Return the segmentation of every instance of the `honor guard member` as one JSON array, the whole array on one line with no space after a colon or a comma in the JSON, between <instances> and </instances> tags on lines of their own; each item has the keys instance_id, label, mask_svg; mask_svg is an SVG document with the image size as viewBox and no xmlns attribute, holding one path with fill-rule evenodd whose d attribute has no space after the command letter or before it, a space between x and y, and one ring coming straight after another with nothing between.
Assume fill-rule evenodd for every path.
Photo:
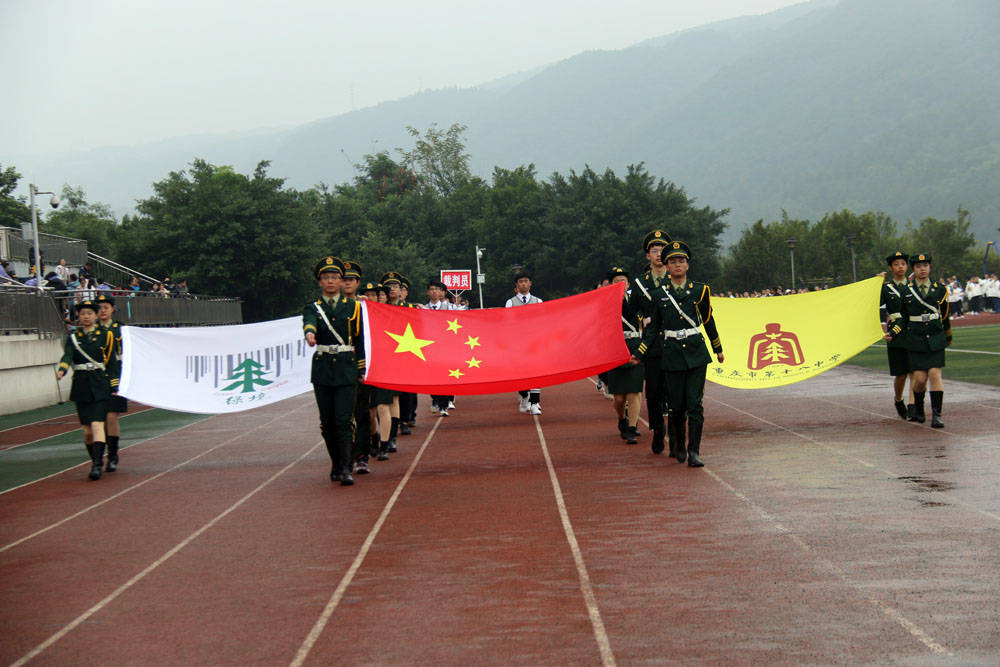
<instances>
[{"instance_id":1,"label":"honor guard member","mask_svg":"<svg viewBox=\"0 0 1000 667\"><path fill-rule=\"evenodd\" d=\"M105 422L110 400L117 392L120 370L115 348L114 334L97 323L99 308L95 302L87 300L75 305L80 326L68 336L57 374L57 379L61 379L71 366L74 371L69 399L76 403L78 417L83 428L85 445L92 461L92 466L88 476L92 480L100 479L105 448Z\"/></svg>"},{"instance_id":2,"label":"honor guard member","mask_svg":"<svg viewBox=\"0 0 1000 667\"><path fill-rule=\"evenodd\" d=\"M914 421L921 423L925 421L924 397L929 383L932 412L932 427L941 429L944 425L941 418L943 402L942 369L945 365L945 348L952 344L946 286L930 279L931 255L926 253L918 253L908 258L914 274L903 294L902 312L906 319L906 327L902 335L908 352L909 368L913 375Z\"/></svg>"},{"instance_id":3,"label":"honor guard member","mask_svg":"<svg viewBox=\"0 0 1000 667\"><path fill-rule=\"evenodd\" d=\"M540 298L531 294L532 279L529 273L521 271L514 277L515 289L515 294L504 304L508 308L543 303ZM541 415L540 400L540 389L519 390L519 412L534 415Z\"/></svg>"},{"instance_id":4,"label":"honor guard member","mask_svg":"<svg viewBox=\"0 0 1000 667\"><path fill-rule=\"evenodd\" d=\"M372 432L369 411L371 387L362 382L363 375L359 375L355 401L354 418L355 425L352 452L352 459L354 463L354 473L359 474L366 474L370 473L369 464L370 441ZM361 284L362 268L359 263L345 259L341 293L345 298L357 300L358 291Z\"/></svg>"},{"instance_id":5,"label":"honor guard member","mask_svg":"<svg viewBox=\"0 0 1000 667\"><path fill-rule=\"evenodd\" d=\"M401 403L400 392L376 387L374 394L374 400L376 404L379 423L380 442L378 460L388 460L388 454L397 452L396 438L399 430ZM397 272L389 271L382 276L381 281L384 290L388 296L387 304L405 306L402 297L402 275Z\"/></svg>"},{"instance_id":6,"label":"honor guard member","mask_svg":"<svg viewBox=\"0 0 1000 667\"><path fill-rule=\"evenodd\" d=\"M646 234L643 240L643 248L650 268L643 275L635 278L630 285L632 295L625 317L630 320L638 313L646 326L650 322L655 308L652 293L668 281L667 270L661 258L661 250L672 240L665 231L657 229ZM664 433L668 433L671 457L676 457L677 444L674 439L673 430L665 428L664 417L666 397L660 363L662 352L661 346L657 345L646 352L643 361L645 392L648 418L652 434L651 448L654 453L659 454L664 450Z\"/></svg>"},{"instance_id":7,"label":"honor guard member","mask_svg":"<svg viewBox=\"0 0 1000 667\"><path fill-rule=\"evenodd\" d=\"M621 437L628 444L637 444L639 435L638 426L641 397L644 379L644 367L640 364L626 363L607 372L607 387L613 397L615 411L618 418L618 428ZM630 352L635 354L641 342L642 332L642 316L629 307L629 302L634 296L626 289L622 305L622 316L623 336ZM607 274L611 284L623 283L627 285L630 281L628 273L622 267L614 267Z\"/></svg>"},{"instance_id":8,"label":"honor guard member","mask_svg":"<svg viewBox=\"0 0 1000 667\"><path fill-rule=\"evenodd\" d=\"M902 313L903 294L907 289L907 275L909 255L898 251L886 258L890 273L885 278L882 288L880 302L880 317L887 342L887 348L889 371L894 378L893 384L894 392L894 406L899 416L905 420L908 416L908 409L903 397L907 379L910 375L908 363L908 353L904 345L902 333L907 325ZM913 406L912 393L912 377L910 377L911 393L909 406Z\"/></svg>"},{"instance_id":9,"label":"honor guard member","mask_svg":"<svg viewBox=\"0 0 1000 667\"><path fill-rule=\"evenodd\" d=\"M379 454L379 431L377 411L376 405L374 401L375 393L379 388L370 385L364 385L368 387L368 403L370 442L368 450L369 457L377 457ZM359 288L363 296L371 302L380 302L380 295L384 295L381 283L369 281Z\"/></svg>"},{"instance_id":10,"label":"honor guard member","mask_svg":"<svg viewBox=\"0 0 1000 667\"><path fill-rule=\"evenodd\" d=\"M400 392L400 410L399 433L402 435L410 435L410 426L415 426L418 401L418 397L416 393L406 392ZM416 303L408 300L411 289L411 284L405 276L400 275L400 300L399 305L411 308L419 308L420 306Z\"/></svg>"},{"instance_id":11,"label":"honor guard member","mask_svg":"<svg viewBox=\"0 0 1000 667\"><path fill-rule=\"evenodd\" d=\"M127 399L115 393L109 401L107 417L105 423L107 449L106 472L116 471L119 460L120 425L119 420L120 414L127 413L128 408ZM119 322L113 319L115 307L114 299L103 293L95 299L99 309L98 323L103 327L111 331L114 337L116 357L119 361L119 370L122 357L122 345L121 326Z\"/></svg>"},{"instance_id":12,"label":"honor guard member","mask_svg":"<svg viewBox=\"0 0 1000 667\"><path fill-rule=\"evenodd\" d=\"M320 417L321 432L332 462L330 478L346 486L354 484L352 475L353 419L357 382L364 369L363 339L361 325L361 310L359 302L345 297L341 291L344 266L341 260L328 255L315 264L314 271L322 296L303 308L303 330L307 344L315 349L312 360L311 379Z\"/></svg>"},{"instance_id":13,"label":"honor guard member","mask_svg":"<svg viewBox=\"0 0 1000 667\"><path fill-rule=\"evenodd\" d=\"M687 460L689 467L701 467L700 444L704 420L702 403L707 367L711 358L699 327L703 325L718 361L723 363L724 357L710 303L710 287L706 284L687 279L691 254L689 245L673 239L661 252L669 273L669 281L650 293L655 307L650 325L646 328L638 350L640 358L657 346L662 348L661 366L668 398L669 413L668 426L673 429L676 442L676 457L679 463ZM689 419L687 449L685 453L685 426Z\"/></svg>"}]
</instances>

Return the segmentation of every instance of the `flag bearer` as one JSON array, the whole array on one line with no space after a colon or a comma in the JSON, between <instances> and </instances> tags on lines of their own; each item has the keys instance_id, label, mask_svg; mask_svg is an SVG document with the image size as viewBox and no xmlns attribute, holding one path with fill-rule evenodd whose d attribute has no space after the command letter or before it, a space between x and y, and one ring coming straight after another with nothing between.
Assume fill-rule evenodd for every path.
<instances>
[{"instance_id":1,"label":"flag bearer","mask_svg":"<svg viewBox=\"0 0 1000 667\"><path fill-rule=\"evenodd\" d=\"M650 325L645 329L642 342L637 349L636 362L658 346L662 351L661 366L664 378L663 382L668 396L669 416L668 423L676 439L676 457L679 462L687 461L689 467L700 467L704 465L700 458L700 444L704 420L702 403L707 367L711 358L699 327L703 326L719 363L725 361L710 303L710 289L707 284L689 280L687 276L691 252L687 244L674 240L663 248L661 256L667 267L670 279L649 294L654 307ZM685 426L690 419L685 452Z\"/></svg>"},{"instance_id":2,"label":"flag bearer","mask_svg":"<svg viewBox=\"0 0 1000 667\"><path fill-rule=\"evenodd\" d=\"M397 452L396 439L399 430L402 401L400 392L378 388L375 393L375 400L379 422L380 442L378 460L387 460L389 453ZM384 274L380 280L388 296L387 304L410 307L403 299L402 293L403 277L397 272L391 271Z\"/></svg>"},{"instance_id":3,"label":"flag bearer","mask_svg":"<svg viewBox=\"0 0 1000 667\"><path fill-rule=\"evenodd\" d=\"M415 425L418 402L418 397L416 393L408 392L399 392L399 410L398 431L400 435L411 435L410 427ZM419 308L416 303L407 301L411 288L411 284L405 276L399 275L400 283L400 294L398 305L410 308ZM395 446L395 440L392 445Z\"/></svg>"},{"instance_id":4,"label":"flag bearer","mask_svg":"<svg viewBox=\"0 0 1000 667\"><path fill-rule=\"evenodd\" d=\"M947 287L930 279L931 256L925 252L909 256L909 261L914 274L903 294L902 311L907 320L903 338L908 353L909 367L913 374L912 382L915 408L913 420L923 424L925 420L924 397L929 383L932 412L932 428L943 428L944 424L941 418L943 399L942 369L945 365L945 348L951 345L952 336L950 328Z\"/></svg>"},{"instance_id":5,"label":"flag bearer","mask_svg":"<svg viewBox=\"0 0 1000 667\"><path fill-rule=\"evenodd\" d=\"M362 382L363 375L359 373L355 402L353 443L351 457L354 464L354 474L366 474L370 473L369 464L370 441L372 432L369 412L371 387ZM356 300L357 294L361 284L362 268L359 263L349 260L345 260L341 292L344 298Z\"/></svg>"},{"instance_id":6,"label":"flag bearer","mask_svg":"<svg viewBox=\"0 0 1000 667\"><path fill-rule=\"evenodd\" d=\"M906 387L907 376L910 376L911 395L910 405L912 410L912 377L909 371L907 351L901 334L906 329L906 321L901 313L902 307L903 293L907 291L907 281L906 277L909 255L898 251L886 258L890 271L883 284L880 302L880 319L883 324L883 329L886 333L889 371L894 378L893 382L895 401L895 409L901 418L908 419L908 408L903 399L903 393Z\"/></svg>"},{"instance_id":7,"label":"flag bearer","mask_svg":"<svg viewBox=\"0 0 1000 667\"><path fill-rule=\"evenodd\" d=\"M607 390L613 395L615 411L618 417L618 427L621 437L628 444L637 444L639 435L638 426L642 388L644 379L644 369L641 364L626 363L607 372ZM641 341L642 317L638 313L625 316L630 313L629 302L635 297L626 290L622 306L623 336L630 352L635 353ZM615 267L607 273L610 284L629 283L629 275L623 268Z\"/></svg>"},{"instance_id":8,"label":"flag bearer","mask_svg":"<svg viewBox=\"0 0 1000 667\"><path fill-rule=\"evenodd\" d=\"M306 342L315 349L312 361L311 380L320 416L321 432L332 462L330 480L345 486L354 485L352 474L353 416L358 378L364 368L363 339L361 325L361 311L359 302L344 296L341 291L344 266L342 260L328 255L315 264L314 271L322 297L303 308L303 329Z\"/></svg>"},{"instance_id":9,"label":"flag bearer","mask_svg":"<svg viewBox=\"0 0 1000 667\"><path fill-rule=\"evenodd\" d=\"M120 429L119 419L120 414L127 413L128 408L127 399L122 396L114 394L109 401L107 417L105 423L107 450L107 459L105 469L108 473L116 470L119 460L118 455L119 451ZM119 322L113 319L115 308L115 303L113 298L102 292L96 299L99 308L98 323L113 333L115 344L116 357L119 361L119 369L122 356L122 345L121 326Z\"/></svg>"},{"instance_id":10,"label":"flag bearer","mask_svg":"<svg viewBox=\"0 0 1000 667\"><path fill-rule=\"evenodd\" d=\"M370 441L368 452L370 456L380 457L380 436L376 392L389 392L371 385L362 385L367 387ZM384 295L381 283L369 281L360 288L364 297L371 302L379 303ZM382 461L388 458L387 451ZM389 399L391 405L391 393Z\"/></svg>"},{"instance_id":11,"label":"flag bearer","mask_svg":"<svg viewBox=\"0 0 1000 667\"><path fill-rule=\"evenodd\" d=\"M61 379L71 365L74 370L70 398L76 405L79 420L83 427L85 445L91 458L92 466L88 476L92 480L100 479L105 448L105 422L110 401L117 392L120 374L118 359L115 352L114 334L97 323L99 307L94 301L86 300L75 305L80 326L68 336L56 379Z\"/></svg>"},{"instance_id":12,"label":"flag bearer","mask_svg":"<svg viewBox=\"0 0 1000 667\"><path fill-rule=\"evenodd\" d=\"M506 308L542 303L541 299L531 293L532 279L529 273L522 271L515 275L515 294L505 304ZM540 387L519 391L519 412L535 415L541 415L540 398Z\"/></svg>"}]
</instances>

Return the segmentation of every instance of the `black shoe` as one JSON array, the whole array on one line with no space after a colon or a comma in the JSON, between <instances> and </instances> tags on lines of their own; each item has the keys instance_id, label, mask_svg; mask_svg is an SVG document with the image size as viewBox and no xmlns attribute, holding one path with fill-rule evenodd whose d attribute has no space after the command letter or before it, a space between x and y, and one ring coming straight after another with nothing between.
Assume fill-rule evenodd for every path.
<instances>
[{"instance_id":1,"label":"black shoe","mask_svg":"<svg viewBox=\"0 0 1000 667\"><path fill-rule=\"evenodd\" d=\"M913 422L916 421L916 405L911 403L907 405L907 415L906 417L907 421Z\"/></svg>"},{"instance_id":2,"label":"black shoe","mask_svg":"<svg viewBox=\"0 0 1000 667\"><path fill-rule=\"evenodd\" d=\"M331 472L330 474L330 478L331 482L337 482L341 481L341 474L337 472Z\"/></svg>"},{"instance_id":3,"label":"black shoe","mask_svg":"<svg viewBox=\"0 0 1000 667\"><path fill-rule=\"evenodd\" d=\"M347 474L342 475L339 483L343 486L350 486L355 484L354 479L350 473L345 473Z\"/></svg>"},{"instance_id":4,"label":"black shoe","mask_svg":"<svg viewBox=\"0 0 1000 667\"><path fill-rule=\"evenodd\" d=\"M117 457L109 457L105 466L105 472L112 472L116 471L117 467Z\"/></svg>"},{"instance_id":5,"label":"black shoe","mask_svg":"<svg viewBox=\"0 0 1000 667\"><path fill-rule=\"evenodd\" d=\"M411 431L409 427L405 422L401 422L399 426L399 433L402 435L410 435Z\"/></svg>"},{"instance_id":6,"label":"black shoe","mask_svg":"<svg viewBox=\"0 0 1000 667\"><path fill-rule=\"evenodd\" d=\"M92 467L90 471L88 476L90 480L97 480L101 478L102 474L101 466L100 462L93 462Z\"/></svg>"},{"instance_id":7,"label":"black shoe","mask_svg":"<svg viewBox=\"0 0 1000 667\"><path fill-rule=\"evenodd\" d=\"M935 411L932 412L931 427L934 428L943 428L944 424L942 420L939 412Z\"/></svg>"},{"instance_id":8,"label":"black shoe","mask_svg":"<svg viewBox=\"0 0 1000 667\"><path fill-rule=\"evenodd\" d=\"M916 412L915 419L916 423L925 423L926 419L925 414L921 406L919 406Z\"/></svg>"},{"instance_id":9,"label":"black shoe","mask_svg":"<svg viewBox=\"0 0 1000 667\"><path fill-rule=\"evenodd\" d=\"M908 418L908 412L906 404L902 400L897 400L894 404L897 412L900 418L904 419L904 420Z\"/></svg>"},{"instance_id":10,"label":"black shoe","mask_svg":"<svg viewBox=\"0 0 1000 667\"><path fill-rule=\"evenodd\" d=\"M388 449L388 453L395 453L397 452L397 448L396 444L395 439L393 439L389 441Z\"/></svg>"},{"instance_id":11,"label":"black shoe","mask_svg":"<svg viewBox=\"0 0 1000 667\"><path fill-rule=\"evenodd\" d=\"M411 427L415 427L415 419L412 419L405 422L406 426Z\"/></svg>"},{"instance_id":12,"label":"black shoe","mask_svg":"<svg viewBox=\"0 0 1000 667\"><path fill-rule=\"evenodd\" d=\"M625 439L629 437L629 430L627 424L627 419L623 418L618 418L618 428L621 439Z\"/></svg>"},{"instance_id":13,"label":"black shoe","mask_svg":"<svg viewBox=\"0 0 1000 667\"><path fill-rule=\"evenodd\" d=\"M626 444L632 445L637 444L640 435L636 427L628 427L625 434L626 440Z\"/></svg>"},{"instance_id":14,"label":"black shoe","mask_svg":"<svg viewBox=\"0 0 1000 667\"><path fill-rule=\"evenodd\" d=\"M651 443L651 449L653 453L659 455L665 450L664 433L661 431L657 431L653 430L653 437Z\"/></svg>"},{"instance_id":15,"label":"black shoe","mask_svg":"<svg viewBox=\"0 0 1000 667\"><path fill-rule=\"evenodd\" d=\"M704 464L696 453L690 452L687 458L687 465L690 467L703 467Z\"/></svg>"},{"instance_id":16,"label":"black shoe","mask_svg":"<svg viewBox=\"0 0 1000 667\"><path fill-rule=\"evenodd\" d=\"M386 451L384 451L380 450L380 451L376 458L379 461L385 461L389 460L390 457L388 455Z\"/></svg>"},{"instance_id":17,"label":"black shoe","mask_svg":"<svg viewBox=\"0 0 1000 667\"><path fill-rule=\"evenodd\" d=\"M684 463L688 458L688 452L685 450L679 450L676 454L676 458L679 463Z\"/></svg>"}]
</instances>

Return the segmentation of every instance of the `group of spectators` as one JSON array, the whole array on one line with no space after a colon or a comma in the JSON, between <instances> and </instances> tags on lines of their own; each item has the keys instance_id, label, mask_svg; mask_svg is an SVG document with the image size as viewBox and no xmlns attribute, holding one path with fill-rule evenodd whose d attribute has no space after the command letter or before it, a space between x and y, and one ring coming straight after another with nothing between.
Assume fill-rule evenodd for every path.
<instances>
[{"instance_id":1,"label":"group of spectators","mask_svg":"<svg viewBox=\"0 0 1000 667\"><path fill-rule=\"evenodd\" d=\"M127 296L143 291L139 278L131 275L126 286L112 284L96 273L89 261L78 272L74 272L67 264L65 259L61 259L58 265L52 270L45 272L44 260L42 266L44 274L41 287L56 292L75 292L76 300L96 297L98 292L109 292L116 296ZM35 266L31 266L29 274L26 278L20 278L8 260L0 260L0 287L20 284L27 287L39 287L39 281ZM176 283L167 277L163 282L153 283L149 292L164 297L180 296L185 298L189 293L186 279L179 279Z\"/></svg>"},{"instance_id":2,"label":"group of spectators","mask_svg":"<svg viewBox=\"0 0 1000 667\"><path fill-rule=\"evenodd\" d=\"M949 309L952 318L960 318L966 315L976 315L983 312L1000 313L1000 282L996 274L984 274L984 276L971 276L964 286L954 274L949 278L941 277L941 283L947 286L948 292Z\"/></svg>"}]
</instances>

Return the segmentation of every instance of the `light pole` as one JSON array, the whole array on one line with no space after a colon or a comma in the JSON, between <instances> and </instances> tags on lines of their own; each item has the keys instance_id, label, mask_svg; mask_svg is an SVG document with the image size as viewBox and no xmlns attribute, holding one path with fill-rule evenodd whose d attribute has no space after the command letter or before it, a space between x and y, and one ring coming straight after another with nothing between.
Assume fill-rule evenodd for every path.
<instances>
[{"instance_id":1,"label":"light pole","mask_svg":"<svg viewBox=\"0 0 1000 667\"><path fill-rule=\"evenodd\" d=\"M791 288L793 292L796 292L795 281L795 274L794 251L797 241L795 238L790 238L785 240L790 252L791 274Z\"/></svg>"},{"instance_id":2,"label":"light pole","mask_svg":"<svg viewBox=\"0 0 1000 667\"><path fill-rule=\"evenodd\" d=\"M855 242L859 237L855 234L845 235L845 240L850 248L852 261L852 282L857 282L856 267Z\"/></svg>"},{"instance_id":3,"label":"light pole","mask_svg":"<svg viewBox=\"0 0 1000 667\"><path fill-rule=\"evenodd\" d=\"M476 251L477 281L480 303L480 309L484 309L482 290L482 286L485 281L485 275L481 272L480 265L480 259L482 258L485 248L481 248L476 244Z\"/></svg>"},{"instance_id":4,"label":"light pole","mask_svg":"<svg viewBox=\"0 0 1000 667\"><path fill-rule=\"evenodd\" d=\"M43 281L41 252L37 220L37 213L35 199L35 194L51 194L50 204L53 209L58 208L59 204L59 198L55 193L48 191L39 191L34 184L29 184L30 204L35 261L36 273L36 286L40 292L43 288Z\"/></svg>"}]
</instances>

